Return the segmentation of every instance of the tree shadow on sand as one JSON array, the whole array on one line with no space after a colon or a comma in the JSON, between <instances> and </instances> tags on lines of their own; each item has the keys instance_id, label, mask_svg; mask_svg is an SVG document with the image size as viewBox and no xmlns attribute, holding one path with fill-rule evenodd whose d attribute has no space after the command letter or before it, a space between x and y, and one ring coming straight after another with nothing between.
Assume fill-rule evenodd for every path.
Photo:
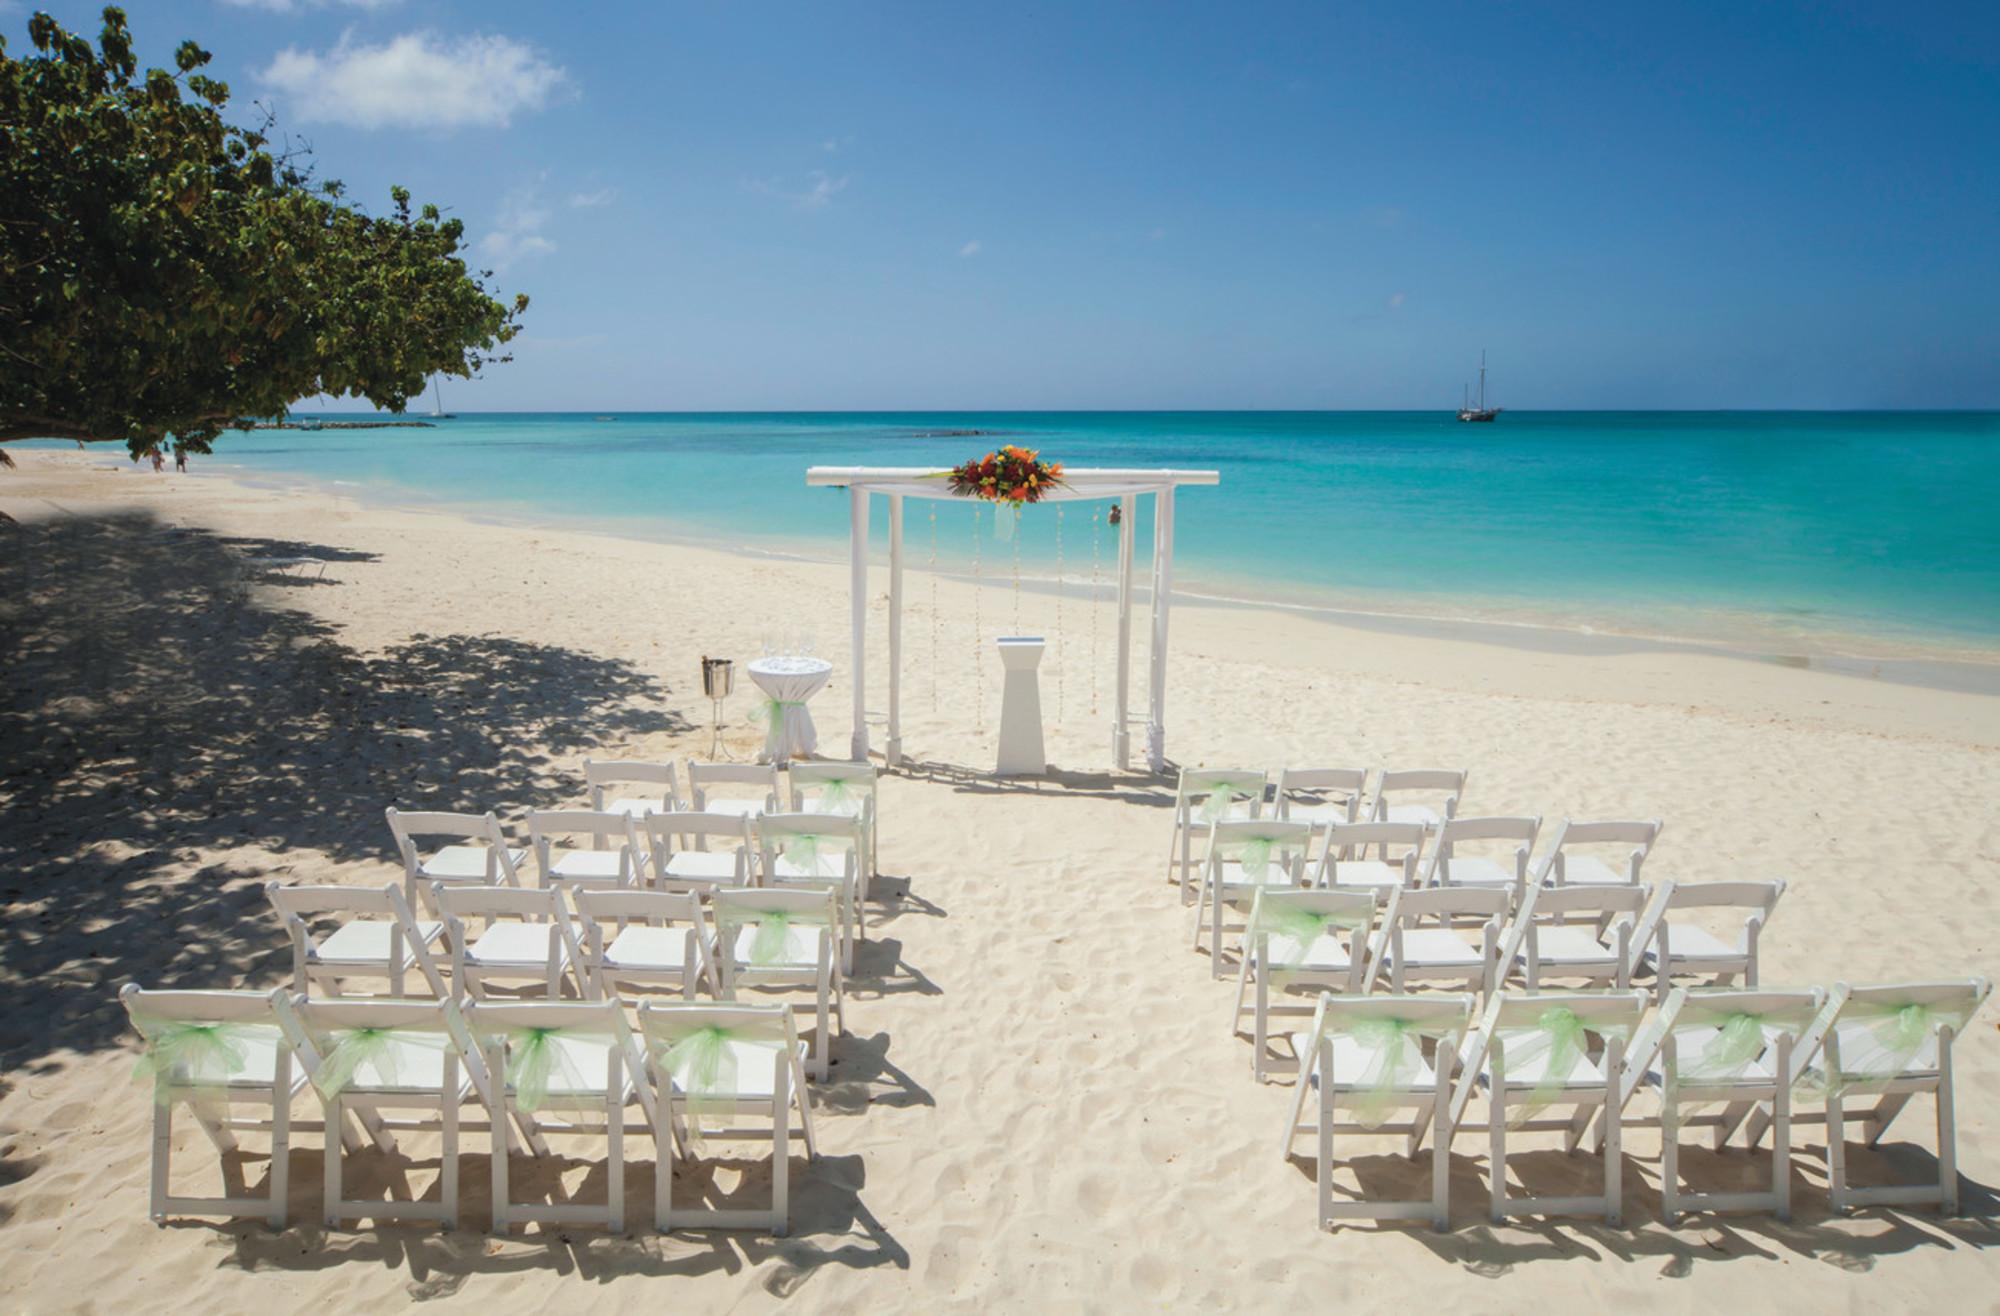
<instances>
[{"instance_id":1,"label":"tree shadow on sand","mask_svg":"<svg viewBox=\"0 0 2000 1316\"><path fill-rule=\"evenodd\" d=\"M205 531L165 531L150 517L124 516L0 528L0 906L0 985L12 1006L0 1020L0 1067L22 1070L58 1048L90 1050L118 1044L126 1027L112 994L127 979L174 987L233 987L275 974L288 957L266 914L261 885L310 852L337 860L391 859L384 806L516 811L572 800L577 785L555 767L557 756L646 734L690 729L658 680L627 662L499 635L419 635L375 654L341 644L334 626L272 603L273 591L245 587L241 554ZM285 548L337 559L341 551L287 543ZM198 868L198 851L215 851L222 859Z\"/></svg>"}]
</instances>

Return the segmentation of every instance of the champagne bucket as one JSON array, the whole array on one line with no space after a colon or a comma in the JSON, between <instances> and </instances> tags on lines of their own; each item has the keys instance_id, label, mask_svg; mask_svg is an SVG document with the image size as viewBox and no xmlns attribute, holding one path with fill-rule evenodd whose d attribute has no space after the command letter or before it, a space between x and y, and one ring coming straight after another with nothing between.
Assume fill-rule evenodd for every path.
<instances>
[{"instance_id":1,"label":"champagne bucket","mask_svg":"<svg viewBox=\"0 0 2000 1316\"><path fill-rule=\"evenodd\" d=\"M727 699L733 693L733 661L729 659L702 657L702 678L705 696L713 700Z\"/></svg>"}]
</instances>

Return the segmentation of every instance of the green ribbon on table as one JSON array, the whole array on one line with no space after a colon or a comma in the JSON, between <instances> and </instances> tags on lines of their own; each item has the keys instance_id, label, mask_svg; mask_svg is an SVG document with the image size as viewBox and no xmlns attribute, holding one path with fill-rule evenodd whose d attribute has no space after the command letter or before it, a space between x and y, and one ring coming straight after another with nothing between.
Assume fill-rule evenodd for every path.
<instances>
[{"instance_id":1,"label":"green ribbon on table","mask_svg":"<svg viewBox=\"0 0 2000 1316\"><path fill-rule=\"evenodd\" d=\"M327 1038L333 1044L324 1054L311 1082L323 1097L331 1099L353 1084L355 1073L364 1065L372 1068L385 1087L400 1087L405 1048L416 1048L442 1054L450 1045L448 1038L433 1024L398 1027L369 1027L330 1030Z\"/></svg>"},{"instance_id":2,"label":"green ribbon on table","mask_svg":"<svg viewBox=\"0 0 2000 1316\"><path fill-rule=\"evenodd\" d=\"M1882 1090L1908 1069L1925 1042L1946 1025L1961 1033L1972 1012L1971 1002L1948 1009L1922 1002L1847 1002L1839 1017L1839 1023L1860 1023L1870 1052L1864 1056L1852 1054L1856 1039L1846 1033L1840 1034L1841 1066L1837 1074L1821 1066L1803 1073L1797 1086L1806 1093L1833 1099L1849 1094Z\"/></svg>"},{"instance_id":3,"label":"green ribbon on table","mask_svg":"<svg viewBox=\"0 0 2000 1316\"><path fill-rule=\"evenodd\" d=\"M737 1047L746 1045L782 1051L786 1041L781 1019L760 1019L752 1022L731 1025L701 1024L676 1037L655 1035L649 1039L660 1067L682 1093L689 1116L690 1141L699 1147L705 1122L712 1118L724 1118L734 1115L739 1098ZM663 1026L656 1015L648 1025L655 1030ZM779 1119L787 1118L784 1112L774 1112Z\"/></svg>"},{"instance_id":4,"label":"green ribbon on table","mask_svg":"<svg viewBox=\"0 0 2000 1316\"><path fill-rule=\"evenodd\" d=\"M773 697L758 701L753 707L748 717L751 724L765 726L767 750L773 752L783 737L784 711L789 708L805 708L804 701L784 700Z\"/></svg>"},{"instance_id":5,"label":"green ribbon on table","mask_svg":"<svg viewBox=\"0 0 2000 1316\"><path fill-rule=\"evenodd\" d=\"M255 1039L273 1040L274 1028L268 1023L191 1022L135 1013L131 1022L148 1045L135 1064L134 1080L152 1082L156 1102L168 1104L175 1086L191 1089L190 1096L217 1095L232 1077L242 1072L247 1064L246 1042Z\"/></svg>"},{"instance_id":6,"label":"green ribbon on table","mask_svg":"<svg viewBox=\"0 0 2000 1316\"><path fill-rule=\"evenodd\" d=\"M1542 1011L1531 1026L1514 1026L1497 1031L1495 1039L1507 1068L1517 1061L1530 1061L1539 1056L1543 1058L1542 1074L1527 1103L1510 1108L1507 1124L1516 1128L1535 1117L1556 1101L1574 1077L1579 1064L1587 1060L1589 1033L1629 1040L1630 1025L1586 1022L1566 1006L1551 1006Z\"/></svg>"}]
</instances>

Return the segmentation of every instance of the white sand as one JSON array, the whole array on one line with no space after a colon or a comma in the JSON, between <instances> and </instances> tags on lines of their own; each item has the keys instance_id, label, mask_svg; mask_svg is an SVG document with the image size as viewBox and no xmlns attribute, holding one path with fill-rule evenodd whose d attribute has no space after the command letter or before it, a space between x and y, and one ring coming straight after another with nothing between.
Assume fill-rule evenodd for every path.
<instances>
[{"instance_id":1,"label":"white sand","mask_svg":"<svg viewBox=\"0 0 2000 1316\"><path fill-rule=\"evenodd\" d=\"M2000 1012L1981 1019L1957 1052L1966 1219L1919 1211L1827 1216L1817 1128L1800 1132L1795 1219L1701 1218L1676 1231L1658 1220L1657 1137L1631 1137L1625 1228L1573 1222L1486 1224L1483 1136L1468 1132L1454 1147L1452 1233L1397 1226L1316 1233L1311 1165L1275 1154L1291 1088L1252 1082L1247 1044L1229 1035L1233 983L1212 983L1164 871L1171 784L1107 771L1113 617L1099 610L1094 714L1089 613L1073 591L1043 675L1059 782L999 787L985 777L999 664L974 672L971 588L910 577L905 741L922 766L885 786L882 864L909 893L873 910L833 1079L816 1092L824 1159L794 1181L793 1236L553 1231L485 1238L485 1140L468 1140L465 1230L318 1227L316 1134L293 1152L294 1227L145 1219L149 1104L111 997L121 980L261 988L282 981L290 960L257 886L266 878L379 882L394 876L383 804L494 806L511 823L528 807L573 799L583 754L687 758L707 746L699 656L753 657L766 637L809 629L839 669L814 706L828 753L847 740L846 569L357 505L327 492L250 489L209 469L185 478L111 469L105 455L32 454L0 479L0 509L24 519L140 505L174 525L348 551L319 584L263 585L233 614L204 592L214 552L163 539L148 561L186 562L184 598L129 564L66 583L6 550L53 603L0 617L12 630L102 607L109 646L153 606L183 606L140 686L70 690L73 650L17 666L6 737L8 951L0 972L45 1013L7 1035L0 1115L0 1292L13 1310L362 1305L435 1297L510 1312L581 1303L713 1311L762 1308L794 1292L821 1311L1056 1309L1293 1304L1713 1307L1963 1309L1991 1304L2000 1156ZM1697 654L1575 656L1350 629L1279 611L1186 605L1175 610L1167 744L1176 760L1213 765L1467 766L1466 812L1666 818L1650 874L1687 881L1782 876L1792 883L1764 938L1767 983L1992 973L2000 924L2000 701ZM1931 1164L1928 1104L1905 1112L1887 1156L1854 1154L1856 1172L1922 1174ZM1593 1181L1596 1165L1548 1153L1521 1162L1538 1190ZM650 1146L636 1140L629 1219L650 1222ZM213 1183L215 1156L192 1129L176 1142L193 1183ZM987 638L1015 627L1004 583L978 599ZM1363 1168L1376 1186L1410 1178L1384 1140ZM1056 634L1052 598L1023 596L1021 626ZM299 609L334 629L314 639L270 610ZM585 1162L565 1178L589 1196L604 1182ZM737 696L730 750L754 746ZM1750 1173L1691 1154L1690 1172Z\"/></svg>"}]
</instances>

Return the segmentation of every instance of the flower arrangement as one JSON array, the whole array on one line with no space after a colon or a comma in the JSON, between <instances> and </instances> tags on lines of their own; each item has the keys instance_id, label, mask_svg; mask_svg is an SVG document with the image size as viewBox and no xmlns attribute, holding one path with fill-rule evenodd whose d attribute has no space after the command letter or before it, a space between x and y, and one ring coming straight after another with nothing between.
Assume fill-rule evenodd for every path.
<instances>
[{"instance_id":1,"label":"flower arrangement","mask_svg":"<svg viewBox=\"0 0 2000 1316\"><path fill-rule=\"evenodd\" d=\"M1037 451L1014 445L1004 445L997 451L955 467L944 473L953 494L1012 505L1018 510L1021 506L1041 501L1049 491L1062 485L1062 464L1040 460Z\"/></svg>"}]
</instances>

